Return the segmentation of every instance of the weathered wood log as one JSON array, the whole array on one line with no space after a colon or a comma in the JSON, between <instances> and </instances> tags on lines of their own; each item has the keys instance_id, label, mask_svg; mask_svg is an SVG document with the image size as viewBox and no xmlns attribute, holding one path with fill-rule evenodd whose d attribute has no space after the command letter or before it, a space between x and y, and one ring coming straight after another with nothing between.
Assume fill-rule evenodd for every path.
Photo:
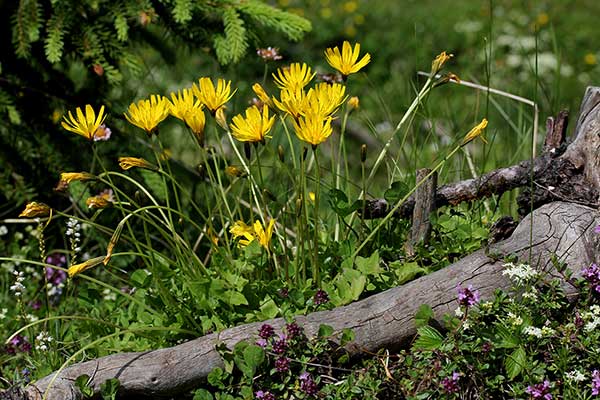
<instances>
[{"instance_id":1,"label":"weathered wood log","mask_svg":"<svg viewBox=\"0 0 600 400\"><path fill-rule=\"evenodd\" d=\"M415 205L412 216L410 236L405 246L407 254L410 256L414 255L415 246L420 242L427 243L431 234L432 226L430 219L430 215L435 209L435 195L437 188L437 172L434 173L418 187L415 193ZM426 168L417 170L416 175L416 182L421 182L431 173L431 169Z\"/></svg>"},{"instance_id":2,"label":"weathered wood log","mask_svg":"<svg viewBox=\"0 0 600 400\"><path fill-rule=\"evenodd\" d=\"M542 207L523 220L510 238L478 251L443 269L408 283L346 306L296 317L309 337L315 336L321 324L329 324L338 332L345 328L353 329L356 339L346 347L353 356L365 351L374 352L382 348L394 349L410 340L416 332L413 317L421 304L430 304L437 320L457 307L456 287L471 284L480 291L483 298L489 298L496 289L508 289L511 283L502 274L504 256L515 254L522 260L530 260L539 269L552 274L553 266L551 259L554 255L577 271L600 258L600 237L592 231L600 221L600 216L592 208L563 202L556 202ZM64 369L51 386L54 375L49 375L26 388L28 399L40 399L47 389L47 400L70 400L81 399L81 395L73 385L75 378L85 373L92 377L92 384L97 394L101 383L110 378L118 378L121 384L120 396L126 398L141 397L152 398L171 397L201 385L212 369L223 364L215 348L219 342L231 346L242 340L256 340L260 323L252 323L228 329L169 348L137 353L117 354L77 364ZM280 318L267 321L279 331L286 322Z\"/></svg>"},{"instance_id":3,"label":"weathered wood log","mask_svg":"<svg viewBox=\"0 0 600 400\"><path fill-rule=\"evenodd\" d=\"M579 118L573 135L574 139L567 147L563 146L549 148L540 156L515 165L491 171L476 178L440 186L436 194L436 207L452 205L500 194L516 188L526 188L519 201L519 213L523 215L540 206L556 200L570 201L595 207L599 207L600 167L600 87L588 87L582 101ZM546 142L550 147L562 143L567 121L566 114L562 111L552 124L552 129L547 133L551 136ZM392 207L385 199L368 200L365 215L366 219L383 218ZM416 200L411 196L396 214L398 218L410 218ZM533 191L529 188L533 182Z\"/></svg>"}]
</instances>

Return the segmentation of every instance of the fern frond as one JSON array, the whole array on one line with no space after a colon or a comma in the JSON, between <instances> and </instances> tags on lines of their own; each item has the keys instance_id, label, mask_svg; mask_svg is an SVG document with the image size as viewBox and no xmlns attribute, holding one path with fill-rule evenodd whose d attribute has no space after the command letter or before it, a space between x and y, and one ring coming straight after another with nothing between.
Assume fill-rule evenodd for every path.
<instances>
[{"instance_id":1,"label":"fern frond","mask_svg":"<svg viewBox=\"0 0 600 400\"><path fill-rule=\"evenodd\" d=\"M238 10L244 13L257 23L274 29L283 33L291 40L296 41L301 40L305 33L312 29L312 25L307 19L291 13L283 11L257 0L249 0L246 2L240 2Z\"/></svg>"},{"instance_id":2,"label":"fern frond","mask_svg":"<svg viewBox=\"0 0 600 400\"><path fill-rule=\"evenodd\" d=\"M193 5L191 0L175 0L174 5L172 12L174 18L177 23L182 24L186 23L192 19L192 13Z\"/></svg>"},{"instance_id":3,"label":"fern frond","mask_svg":"<svg viewBox=\"0 0 600 400\"><path fill-rule=\"evenodd\" d=\"M56 14L48 20L47 27L47 35L45 41L45 54L48 61L52 63L57 63L61 60L64 44L63 38L66 32L65 31L64 17L60 14Z\"/></svg>"},{"instance_id":4,"label":"fern frond","mask_svg":"<svg viewBox=\"0 0 600 400\"><path fill-rule=\"evenodd\" d=\"M246 29L244 26L244 22L236 10L232 7L224 10L223 15L223 19L225 35L218 35L214 40L215 51L219 62L224 65L233 62L237 62L245 55L248 45Z\"/></svg>"}]
</instances>

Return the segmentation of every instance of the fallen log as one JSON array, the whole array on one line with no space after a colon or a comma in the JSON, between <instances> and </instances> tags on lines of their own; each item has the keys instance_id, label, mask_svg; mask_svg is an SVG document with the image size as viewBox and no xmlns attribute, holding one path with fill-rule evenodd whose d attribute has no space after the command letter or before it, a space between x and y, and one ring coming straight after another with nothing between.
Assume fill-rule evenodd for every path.
<instances>
[{"instance_id":1,"label":"fallen log","mask_svg":"<svg viewBox=\"0 0 600 400\"><path fill-rule=\"evenodd\" d=\"M413 318L420 304L430 304L437 320L457 307L456 286L472 285L480 291L483 298L490 297L496 289L508 289L511 283L502 274L504 257L512 255L551 275L555 273L553 260L556 259L570 266L578 277L580 269L600 260L600 235L593 232L600 220L597 210L584 205L558 201L540 206L522 220L508 239L492 244L439 271L349 305L296 318L309 337L315 336L321 323L331 325L337 333L346 328L353 329L356 339L345 347L353 355L359 355L365 351L373 352L383 348L395 349L410 340L416 332ZM261 323L253 323L231 328L172 347L144 352L116 354L76 364L65 369L58 374L52 374L26 387L22 397L16 397L10 392L0 394L0 398L11 398L61 400L81 399L82 395L74 385L75 378L83 374L91 376L91 384L97 397L102 383L108 379L117 378L121 385L119 396L125 398L167 398L176 396L202 384L212 369L224 365L215 347L219 342L231 346L242 340L255 340ZM566 170L574 172L586 190L585 195L597 204L600 184L600 88L588 88L583 102L574 140L560 157L541 156L553 159L563 159ZM517 167L514 174L504 168L506 180L518 181L523 169L530 175L530 168ZM280 330L285 322L282 318L265 321ZM468 188L476 186L479 193L484 180L481 176L476 183L464 185ZM565 290L570 291L571 287L565 282ZM575 190L573 184L564 190ZM535 172L536 158L532 165Z\"/></svg>"}]
</instances>

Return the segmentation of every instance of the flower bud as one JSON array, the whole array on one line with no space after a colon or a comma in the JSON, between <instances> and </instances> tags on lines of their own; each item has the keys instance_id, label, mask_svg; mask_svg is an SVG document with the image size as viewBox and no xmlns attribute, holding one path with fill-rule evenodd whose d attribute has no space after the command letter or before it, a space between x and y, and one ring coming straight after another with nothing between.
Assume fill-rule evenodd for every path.
<instances>
[{"instance_id":1,"label":"flower bud","mask_svg":"<svg viewBox=\"0 0 600 400\"><path fill-rule=\"evenodd\" d=\"M70 266L68 269L68 274L70 278L86 270L96 266L100 264L104 261L105 257L101 256L102 257L98 257L90 259L78 264Z\"/></svg>"},{"instance_id":2,"label":"flower bud","mask_svg":"<svg viewBox=\"0 0 600 400\"><path fill-rule=\"evenodd\" d=\"M461 145L463 146L467 144L476 138L479 137L485 142L483 143L487 143L486 139L482 136L483 131L486 127L488 123L487 119L484 118L481 122L470 130L465 136Z\"/></svg>"},{"instance_id":3,"label":"flower bud","mask_svg":"<svg viewBox=\"0 0 600 400\"><path fill-rule=\"evenodd\" d=\"M254 92L258 97L262 103L266 105L273 110L275 109L274 103L273 102L264 89L259 83L255 83L252 87L252 88Z\"/></svg>"},{"instance_id":4,"label":"flower bud","mask_svg":"<svg viewBox=\"0 0 600 400\"><path fill-rule=\"evenodd\" d=\"M226 119L225 108L226 107L222 106L216 111L215 115L215 119L218 125L222 128L227 131L229 130L228 124Z\"/></svg>"},{"instance_id":5,"label":"flower bud","mask_svg":"<svg viewBox=\"0 0 600 400\"><path fill-rule=\"evenodd\" d=\"M358 97L357 96L353 96L348 100L347 105L350 111L353 111L359 108L360 102Z\"/></svg>"},{"instance_id":6,"label":"flower bud","mask_svg":"<svg viewBox=\"0 0 600 400\"><path fill-rule=\"evenodd\" d=\"M112 203L106 196L100 195L96 196L92 196L86 199L86 205L91 209L103 209L112 206Z\"/></svg>"},{"instance_id":7,"label":"flower bud","mask_svg":"<svg viewBox=\"0 0 600 400\"><path fill-rule=\"evenodd\" d=\"M43 203L33 201L27 204L25 210L18 216L21 217L33 218L36 217L44 217L50 215L52 211L50 207Z\"/></svg>"},{"instance_id":8,"label":"flower bud","mask_svg":"<svg viewBox=\"0 0 600 400\"><path fill-rule=\"evenodd\" d=\"M437 56L432 63L431 71L432 75L436 74L442 69L444 65L448 60L454 56L453 54L448 54L444 51Z\"/></svg>"},{"instance_id":9,"label":"flower bud","mask_svg":"<svg viewBox=\"0 0 600 400\"><path fill-rule=\"evenodd\" d=\"M284 163L284 149L282 145L278 145L278 157L280 161L280 162Z\"/></svg>"},{"instance_id":10,"label":"flower bud","mask_svg":"<svg viewBox=\"0 0 600 400\"><path fill-rule=\"evenodd\" d=\"M367 145L362 143L360 153L360 158L362 163L365 163L367 156Z\"/></svg>"}]
</instances>

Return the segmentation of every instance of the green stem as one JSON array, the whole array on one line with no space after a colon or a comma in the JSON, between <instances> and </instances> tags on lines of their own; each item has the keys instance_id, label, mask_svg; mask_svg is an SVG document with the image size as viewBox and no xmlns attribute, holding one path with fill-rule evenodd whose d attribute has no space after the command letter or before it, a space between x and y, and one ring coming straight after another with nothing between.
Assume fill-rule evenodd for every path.
<instances>
[{"instance_id":1,"label":"green stem","mask_svg":"<svg viewBox=\"0 0 600 400\"><path fill-rule=\"evenodd\" d=\"M321 288L321 281L319 259L318 255L319 241L319 211L320 189L320 167L317 155L317 146L313 147L313 151L315 162L315 183L316 187L315 191L314 218L314 241L313 272L313 278L316 283L318 288Z\"/></svg>"}]
</instances>

